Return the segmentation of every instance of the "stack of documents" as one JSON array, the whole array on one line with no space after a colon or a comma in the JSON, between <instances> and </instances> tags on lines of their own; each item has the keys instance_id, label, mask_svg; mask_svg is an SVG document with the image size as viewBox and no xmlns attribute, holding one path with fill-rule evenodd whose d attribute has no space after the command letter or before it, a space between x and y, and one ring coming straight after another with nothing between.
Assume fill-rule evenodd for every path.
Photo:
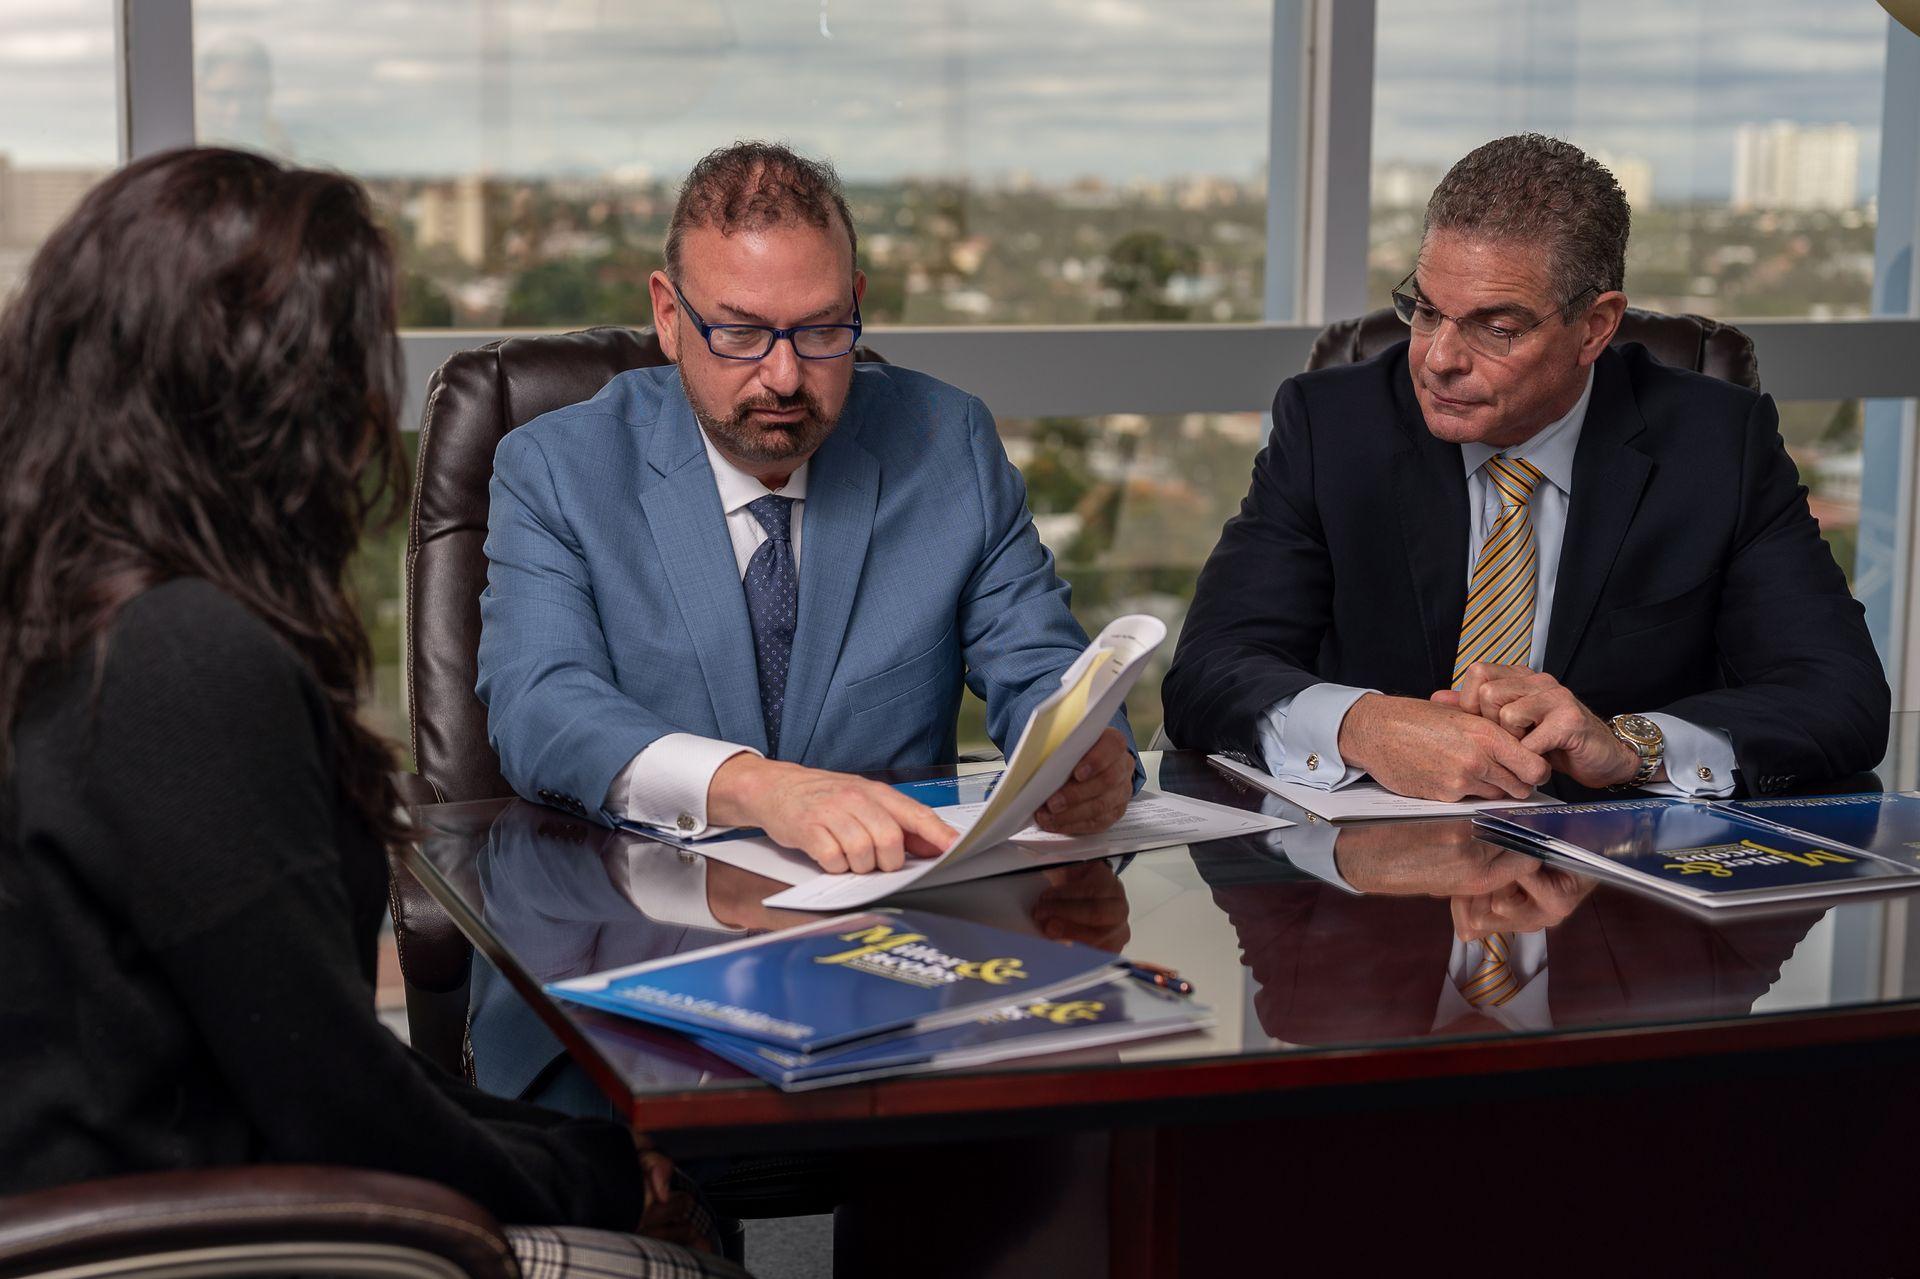
<instances>
[{"instance_id":1,"label":"stack of documents","mask_svg":"<svg viewBox=\"0 0 1920 1279\"><path fill-rule=\"evenodd\" d=\"M1254 833L1292 824L1282 819L1148 790L1138 793L1118 824L1094 836L1054 836L1031 825L1031 817L1059 789L1116 714L1147 661L1167 637L1164 624L1148 615L1127 615L1107 625L1061 677L1061 686L1036 708L984 801L942 804L920 791L925 782L899 788L933 803L938 815L961 834L938 858L912 859L899 871L828 875L808 858L756 832L691 846L700 854L792 886L765 899L768 906L799 910L843 910L875 903L905 891L1051 865Z\"/></svg>"},{"instance_id":2,"label":"stack of documents","mask_svg":"<svg viewBox=\"0 0 1920 1279\"><path fill-rule=\"evenodd\" d=\"M682 1031L711 1051L787 1090L798 1090L895 1074L976 1066L1020 1057L1200 1029L1213 1024L1208 1009L1137 979L1135 969L1115 954L1074 943L1052 941L924 912L872 911L823 920L662 960L550 984L545 988L556 997Z\"/></svg>"},{"instance_id":3,"label":"stack of documents","mask_svg":"<svg viewBox=\"0 0 1920 1279\"><path fill-rule=\"evenodd\" d=\"M1714 909L1817 900L1900 887L1920 887L1920 795L1875 793L1787 800L1734 802L1639 799L1559 806L1547 809L1498 809L1485 812L1474 823L1492 836L1518 843L1547 857L1685 905Z\"/></svg>"}]
</instances>

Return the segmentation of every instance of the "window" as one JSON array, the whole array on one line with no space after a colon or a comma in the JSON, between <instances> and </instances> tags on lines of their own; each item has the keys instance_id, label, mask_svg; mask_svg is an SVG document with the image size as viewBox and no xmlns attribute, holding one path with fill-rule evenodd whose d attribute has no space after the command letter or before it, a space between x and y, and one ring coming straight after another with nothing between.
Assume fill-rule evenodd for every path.
<instances>
[{"instance_id":1,"label":"window","mask_svg":"<svg viewBox=\"0 0 1920 1279\"><path fill-rule=\"evenodd\" d=\"M1270 0L1195 0L1174 10L1143 0L958 0L908 5L889 0L704 0L686 4L513 0L458 7L351 0L292 0L266 8L229 0L199 0L194 9L199 135L344 168L368 181L403 245L408 268L404 321L409 326L523 327L647 322L647 290L680 179L700 154L741 137L777 137L840 168L860 230L869 323L954 324L1258 319L1264 271Z\"/></svg>"},{"instance_id":2,"label":"window","mask_svg":"<svg viewBox=\"0 0 1920 1279\"><path fill-rule=\"evenodd\" d=\"M1118 616L1145 612L1167 623L1169 638L1128 698L1130 721L1142 748L1162 724L1161 684L1194 591L1196 575L1249 487L1253 459L1267 431L1259 413L1020 418L998 424L1009 456L1024 475L1037 530L1055 556L1057 573L1072 586L1072 611L1090 636ZM987 746L984 704L969 695L962 709L960 736L963 751Z\"/></svg>"},{"instance_id":3,"label":"window","mask_svg":"<svg viewBox=\"0 0 1920 1279\"><path fill-rule=\"evenodd\" d=\"M64 220L87 190L113 167L118 152L112 0L0 0L0 302L22 281L33 254L47 234Z\"/></svg>"},{"instance_id":4,"label":"window","mask_svg":"<svg viewBox=\"0 0 1920 1279\"><path fill-rule=\"evenodd\" d=\"M1886 14L1870 0L1808 6L1787 0L1564 0L1545 5L1519 0L1468 0L1438 5L1409 0L1379 0L1369 282L1378 298L1414 263L1425 201L1447 167L1482 141L1531 130L1567 138L1609 166L1634 210L1626 289L1638 307L1734 317L1866 315L1871 305Z\"/></svg>"}]
</instances>

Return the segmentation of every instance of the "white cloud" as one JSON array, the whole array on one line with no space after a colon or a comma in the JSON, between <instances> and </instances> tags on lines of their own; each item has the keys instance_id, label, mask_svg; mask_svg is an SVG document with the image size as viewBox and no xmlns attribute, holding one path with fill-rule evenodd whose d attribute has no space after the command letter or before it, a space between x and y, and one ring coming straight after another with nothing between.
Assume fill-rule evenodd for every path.
<instances>
[{"instance_id":1,"label":"white cloud","mask_svg":"<svg viewBox=\"0 0 1920 1279\"><path fill-rule=\"evenodd\" d=\"M1096 172L1115 179L1194 172L1250 177L1267 151L1272 0L590 0L194 0L198 46L238 37L257 41L272 62L272 122L301 158L377 173L602 169L638 165L669 175L715 145L739 136L781 136L828 154L854 179L931 172L1030 172L1046 180ZM1374 156L1445 163L1491 135L1534 127L1651 160L1663 192L1725 185L1732 128L1748 119L1848 120L1864 131L1869 181L1875 164L1886 19L1872 0L1422 0L1379 0ZM109 0L0 0L0 150L47 162L114 144Z\"/></svg>"}]
</instances>

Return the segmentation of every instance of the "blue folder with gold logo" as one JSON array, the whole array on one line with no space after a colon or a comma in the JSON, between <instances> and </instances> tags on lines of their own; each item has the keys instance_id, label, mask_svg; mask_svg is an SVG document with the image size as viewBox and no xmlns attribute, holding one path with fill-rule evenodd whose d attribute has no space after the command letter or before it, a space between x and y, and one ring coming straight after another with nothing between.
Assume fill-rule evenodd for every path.
<instances>
[{"instance_id":1,"label":"blue folder with gold logo","mask_svg":"<svg viewBox=\"0 0 1920 1279\"><path fill-rule=\"evenodd\" d=\"M1907 866L1920 868L1920 795L1896 792L1721 802L1722 808Z\"/></svg>"},{"instance_id":2,"label":"blue folder with gold logo","mask_svg":"<svg viewBox=\"0 0 1920 1279\"><path fill-rule=\"evenodd\" d=\"M866 1037L909 1028L928 1029L960 1023L1014 1001L1041 1002L1117 971L1118 955L1078 944L1044 939L916 910L868 910L612 971L553 983L545 988L555 997L693 1033L712 1032L806 1053Z\"/></svg>"},{"instance_id":3,"label":"blue folder with gold logo","mask_svg":"<svg viewBox=\"0 0 1920 1279\"><path fill-rule=\"evenodd\" d=\"M1127 975L1043 1000L1025 999L977 1013L962 1025L895 1033L806 1054L724 1036L697 1036L695 1042L789 1092L908 1073L980 1067L1025 1057L1103 1046L1205 1028L1213 1024L1212 1013L1204 1006Z\"/></svg>"},{"instance_id":4,"label":"blue folder with gold logo","mask_svg":"<svg viewBox=\"0 0 1920 1279\"><path fill-rule=\"evenodd\" d=\"M1475 825L1598 873L1703 906L1753 905L1824 898L1911 884L1920 887L1920 861L1895 862L1848 842L1803 829L1797 817L1782 812L1794 825L1741 811L1741 805L1668 799L1636 799L1538 808L1486 810Z\"/></svg>"}]
</instances>

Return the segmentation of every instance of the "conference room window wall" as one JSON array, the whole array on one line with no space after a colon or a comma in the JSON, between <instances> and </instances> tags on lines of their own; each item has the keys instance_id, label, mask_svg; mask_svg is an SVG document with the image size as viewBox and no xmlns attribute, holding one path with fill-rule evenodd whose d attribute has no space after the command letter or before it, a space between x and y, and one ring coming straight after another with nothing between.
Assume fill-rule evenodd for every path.
<instances>
[{"instance_id":1,"label":"conference room window wall","mask_svg":"<svg viewBox=\"0 0 1920 1279\"><path fill-rule=\"evenodd\" d=\"M681 177L701 154L736 137L777 137L837 163L860 227L870 323L932 325L1243 321L1260 319L1264 269L1270 0L1192 0L1171 30L1153 5L1125 0L943 0L699 0L675 5L496 0L467 5L360 0L197 1L193 8L198 136L352 170L369 184L407 259L407 321L417 327L557 327L650 321L647 292Z\"/></svg>"},{"instance_id":2,"label":"conference room window wall","mask_svg":"<svg viewBox=\"0 0 1920 1279\"><path fill-rule=\"evenodd\" d=\"M0 0L0 300L9 295L23 277L37 247L94 183L114 166L118 157L114 7L111 0Z\"/></svg>"},{"instance_id":3,"label":"conference room window wall","mask_svg":"<svg viewBox=\"0 0 1920 1279\"><path fill-rule=\"evenodd\" d=\"M1636 205L1628 285L1636 303L1737 321L1749 332L1824 528L1865 604L1906 705L1918 704L1906 661L1919 333L1912 286L1920 172L1920 41L1892 26L1873 2L1570 0L1215 0L1171 7L1138 0L714 1L670 5L568 0L97 0L0 0L0 173L100 173L121 157L197 140L241 143L364 178L403 250L411 428L428 375L449 354L516 330L648 322L645 293L680 176L699 153L739 136L776 136L839 164L861 226L872 346L983 396L1030 480L1036 515L1091 630L1122 608L1146 608L1178 628L1197 567L1243 490L1275 385L1300 367L1321 323L1380 305L1418 247L1419 207L1446 164L1482 139L1527 127L1568 136L1610 162ZM358 572L379 652L382 725L401 727L400 535L368 544ZM0 273L29 250L0 203ZM1134 700L1143 730L1159 721L1156 683Z\"/></svg>"}]
</instances>

